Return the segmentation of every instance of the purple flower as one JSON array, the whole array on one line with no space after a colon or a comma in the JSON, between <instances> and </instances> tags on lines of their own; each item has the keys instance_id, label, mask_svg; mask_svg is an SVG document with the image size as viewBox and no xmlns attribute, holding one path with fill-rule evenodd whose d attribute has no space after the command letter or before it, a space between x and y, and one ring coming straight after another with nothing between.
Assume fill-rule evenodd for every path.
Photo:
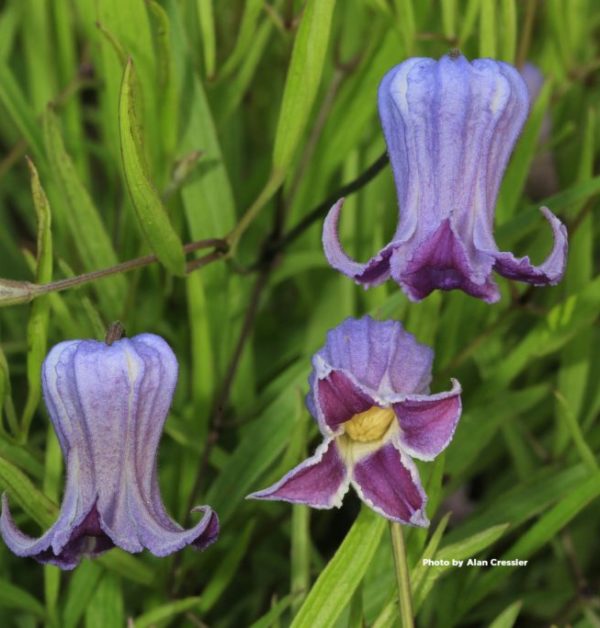
<instances>
[{"instance_id":1,"label":"purple flower","mask_svg":"<svg viewBox=\"0 0 600 628\"><path fill-rule=\"evenodd\" d=\"M91 340L76 340L59 343L48 354L42 368L44 398L66 460L67 480L61 509L56 523L37 540L25 535L15 526L9 510L7 497L3 494L0 531L8 547L19 556L30 556L43 563L50 563L65 569L73 569L84 555L96 556L116 545L129 552L139 552L145 547L158 556L164 556L191 544L201 550L216 540L219 528L217 515L207 506L193 509L203 512L203 518L191 529L185 530L171 519L162 504L157 477L156 452L176 383L178 366L175 356L165 341L157 335L143 334L130 339L119 339L111 345Z\"/></svg>"},{"instance_id":2,"label":"purple flower","mask_svg":"<svg viewBox=\"0 0 600 628\"><path fill-rule=\"evenodd\" d=\"M379 110L401 208L399 223L391 242L366 263L359 263L349 258L342 248L336 231L343 199L338 200L326 218L323 235L325 253L330 265L367 287L379 284L391 276L414 302L420 300L436 289L458 289L489 302L499 300L499 291L491 276L492 268L505 277L538 285L555 284L562 278L566 264L567 236L565 226L546 208L541 209L554 231L554 248L541 266L533 266L528 257L516 258L512 253L499 251L493 236L493 215L500 182L512 149L528 114L529 99L526 85L516 69L505 63L481 58L470 63L461 55L448 55L437 61L427 58L411 58L388 72L379 86Z\"/></svg>"},{"instance_id":3,"label":"purple flower","mask_svg":"<svg viewBox=\"0 0 600 628\"><path fill-rule=\"evenodd\" d=\"M427 498L412 459L431 460L446 448L453 436L461 411L460 386L455 379L449 392L428 394L433 356L431 348L420 344L396 321L378 321L365 317L358 320L350 318L329 332L325 346L314 355L307 406L317 421L324 440L314 454L269 488L252 494L251 498L278 500L306 504L315 508L339 507L351 483L361 499L375 511L392 520L419 526L428 526L425 508Z\"/></svg>"}]
</instances>

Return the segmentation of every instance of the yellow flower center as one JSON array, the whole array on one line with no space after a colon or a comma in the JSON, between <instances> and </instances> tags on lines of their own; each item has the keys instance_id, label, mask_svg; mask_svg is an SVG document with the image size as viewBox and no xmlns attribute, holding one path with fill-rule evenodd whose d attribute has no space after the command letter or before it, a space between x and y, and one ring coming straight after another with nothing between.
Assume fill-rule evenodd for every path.
<instances>
[{"instance_id":1,"label":"yellow flower center","mask_svg":"<svg viewBox=\"0 0 600 628\"><path fill-rule=\"evenodd\" d=\"M361 413L353 415L352 418L344 423L345 432L352 440L362 442L369 442L379 440L387 431L395 416L392 408L383 408L374 406L369 409Z\"/></svg>"}]
</instances>

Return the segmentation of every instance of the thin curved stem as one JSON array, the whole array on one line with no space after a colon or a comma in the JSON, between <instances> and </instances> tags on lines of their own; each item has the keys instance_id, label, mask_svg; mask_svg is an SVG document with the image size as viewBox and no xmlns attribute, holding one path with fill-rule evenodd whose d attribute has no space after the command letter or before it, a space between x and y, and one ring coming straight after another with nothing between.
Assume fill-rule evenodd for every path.
<instances>
[{"instance_id":1,"label":"thin curved stem","mask_svg":"<svg viewBox=\"0 0 600 628\"><path fill-rule=\"evenodd\" d=\"M389 161L386 151L362 173L357 178L340 188L308 213L299 223L280 238L273 242L264 252L260 259L255 262L250 268L252 271L258 269L262 264L267 263L278 253L294 241L308 229L312 224L325 216L334 203L341 198L357 191L363 187L369 182L386 167Z\"/></svg>"}]
</instances>

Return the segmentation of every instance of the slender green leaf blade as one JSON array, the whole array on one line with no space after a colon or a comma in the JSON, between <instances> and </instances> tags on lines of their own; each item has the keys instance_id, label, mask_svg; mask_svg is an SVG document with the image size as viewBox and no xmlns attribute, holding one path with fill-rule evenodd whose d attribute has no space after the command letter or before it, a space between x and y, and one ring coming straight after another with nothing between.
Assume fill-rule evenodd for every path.
<instances>
[{"instance_id":1,"label":"slender green leaf blade","mask_svg":"<svg viewBox=\"0 0 600 628\"><path fill-rule=\"evenodd\" d=\"M285 171L292 160L307 124L321 80L330 34L332 16L336 0L308 0L296 38L288 71L276 134L273 158L273 165L276 170Z\"/></svg>"},{"instance_id":2,"label":"slender green leaf blade","mask_svg":"<svg viewBox=\"0 0 600 628\"><path fill-rule=\"evenodd\" d=\"M334 556L317 579L299 612L291 624L292 628L316 628L332 626L352 597L354 592L360 583L377 549L386 526L387 521L369 509L364 507Z\"/></svg>"},{"instance_id":3,"label":"slender green leaf blade","mask_svg":"<svg viewBox=\"0 0 600 628\"><path fill-rule=\"evenodd\" d=\"M185 259L181 241L170 222L160 197L148 177L147 170L144 165L140 146L137 145L139 123L136 112L136 100L139 96L135 92L136 81L132 59L127 63L123 76L119 106L119 121L122 164L128 190L142 230L150 246L159 259L170 272L177 275L183 274Z\"/></svg>"}]
</instances>

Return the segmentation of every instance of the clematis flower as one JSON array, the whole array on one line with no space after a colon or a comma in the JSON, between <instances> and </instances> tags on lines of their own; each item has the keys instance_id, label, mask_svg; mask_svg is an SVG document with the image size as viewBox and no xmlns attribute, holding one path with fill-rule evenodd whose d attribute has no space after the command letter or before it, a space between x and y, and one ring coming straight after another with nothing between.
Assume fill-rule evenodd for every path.
<instances>
[{"instance_id":1,"label":"clematis flower","mask_svg":"<svg viewBox=\"0 0 600 628\"><path fill-rule=\"evenodd\" d=\"M156 452L176 383L178 366L175 356L166 342L157 335L142 334L130 339L119 339L110 345L92 340L65 341L55 346L46 357L42 369L43 394L66 461L66 488L59 516L54 525L38 539L27 536L15 526L9 510L7 496L3 494L0 532L9 548L19 556L30 556L43 563L50 563L65 569L73 569L84 555L96 556L116 545L129 552L139 552L145 547L158 556L164 556L190 545L202 550L217 539L218 517L208 506L193 509L203 513L202 520L186 531L169 517L161 500L157 477Z\"/></svg>"},{"instance_id":2,"label":"clematis flower","mask_svg":"<svg viewBox=\"0 0 600 628\"><path fill-rule=\"evenodd\" d=\"M396 321L378 321L366 316L359 320L349 319L329 332L325 346L314 355L307 405L323 436L323 441L314 454L269 488L252 494L250 498L277 500L306 504L315 508L339 507L350 484L367 505L388 519L417 526L429 525L425 512L426 498L413 458L432 460L450 443L461 412L460 384L454 379L451 391L429 395L433 350L420 344Z\"/></svg>"},{"instance_id":3,"label":"clematis flower","mask_svg":"<svg viewBox=\"0 0 600 628\"><path fill-rule=\"evenodd\" d=\"M516 69L505 63L483 58L469 63L461 54L450 54L437 61L427 58L412 58L389 71L379 86L379 111L399 198L400 218L393 240L366 263L359 263L349 258L342 248L337 233L343 198L335 204L326 218L323 233L324 250L330 265L366 287L376 285L392 277L413 301L421 300L435 289L458 289L489 302L499 300L499 291L491 275L493 270L506 277L537 285L556 284L564 274L567 251L567 230L547 208L540 209L553 229L555 247L541 266L534 266L528 257L516 258L511 252L499 252L493 236L493 217L498 190L507 162L528 114L529 99L526 85Z\"/></svg>"}]
</instances>

